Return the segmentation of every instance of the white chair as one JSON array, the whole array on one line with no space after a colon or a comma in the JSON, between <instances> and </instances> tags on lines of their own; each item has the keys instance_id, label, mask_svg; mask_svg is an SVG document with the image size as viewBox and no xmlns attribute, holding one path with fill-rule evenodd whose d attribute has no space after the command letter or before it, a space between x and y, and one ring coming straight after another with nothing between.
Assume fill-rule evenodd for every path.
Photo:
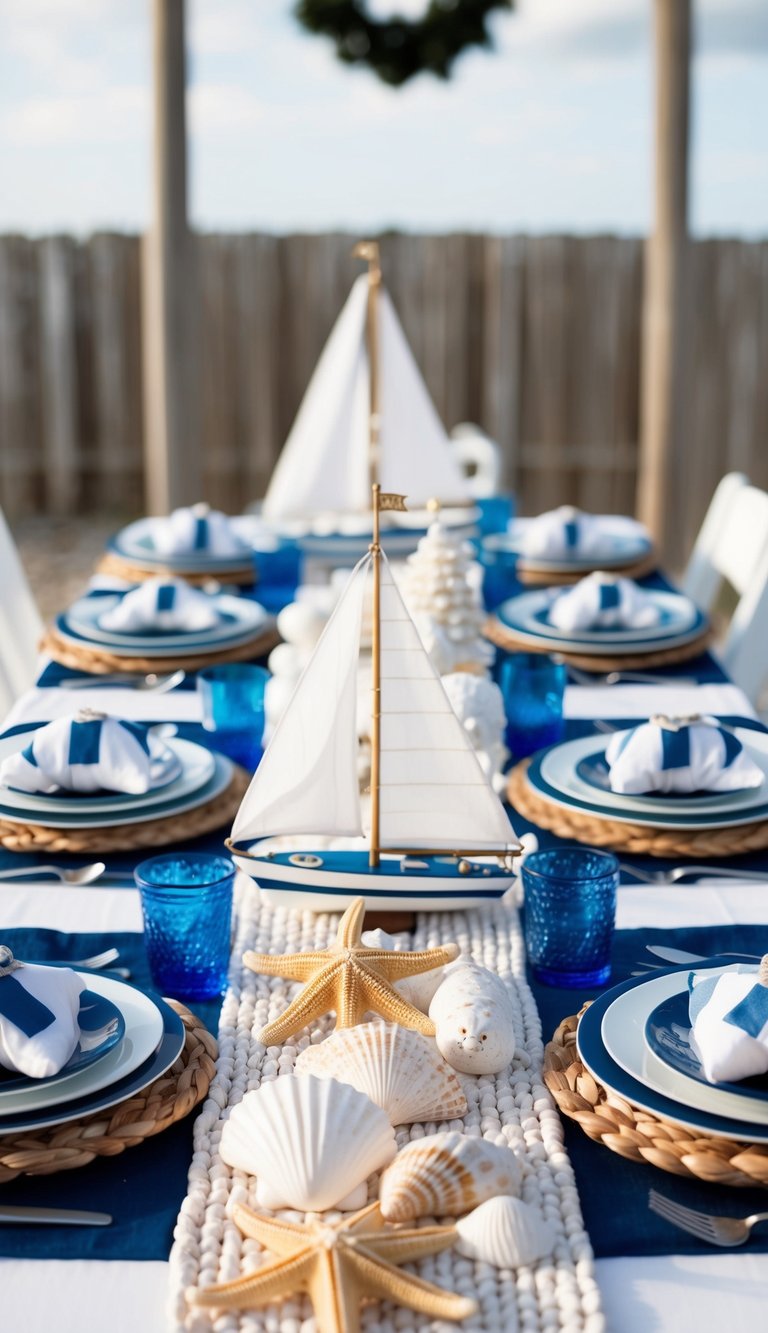
<instances>
[{"instance_id":1,"label":"white chair","mask_svg":"<svg viewBox=\"0 0 768 1333\"><path fill-rule=\"evenodd\" d=\"M35 682L38 658L38 645L43 633L43 623L29 585L14 541L4 517L0 511L0 718L4 717L17 698Z\"/></svg>"},{"instance_id":2,"label":"white chair","mask_svg":"<svg viewBox=\"0 0 768 1333\"><path fill-rule=\"evenodd\" d=\"M725 476L718 485L700 530L682 582L683 591L707 612L712 609L725 581L735 590L738 602L719 650L719 656L728 673L754 703L768 677L768 494L750 485L744 474L732 473Z\"/></svg>"},{"instance_id":3,"label":"white chair","mask_svg":"<svg viewBox=\"0 0 768 1333\"><path fill-rule=\"evenodd\" d=\"M486 498L498 493L500 486L502 463L500 446L484 433L480 427L471 423L459 423L452 430L450 440L457 460L468 481L470 492L475 499Z\"/></svg>"}]
</instances>

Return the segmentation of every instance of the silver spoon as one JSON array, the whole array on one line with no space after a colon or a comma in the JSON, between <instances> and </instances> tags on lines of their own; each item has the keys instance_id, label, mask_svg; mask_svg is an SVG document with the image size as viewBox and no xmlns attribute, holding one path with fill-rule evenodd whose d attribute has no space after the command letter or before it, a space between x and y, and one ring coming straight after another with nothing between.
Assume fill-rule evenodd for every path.
<instances>
[{"instance_id":1,"label":"silver spoon","mask_svg":"<svg viewBox=\"0 0 768 1333\"><path fill-rule=\"evenodd\" d=\"M59 688L70 689L81 689L109 685L126 686L141 692L165 693L174 689L186 679L186 672L181 668L172 673L163 675L149 673L143 677L125 672L119 672L100 675L93 674L86 677L66 678L59 681Z\"/></svg>"},{"instance_id":2,"label":"silver spoon","mask_svg":"<svg viewBox=\"0 0 768 1333\"><path fill-rule=\"evenodd\" d=\"M21 877L37 877L43 874L52 875L63 883L76 886L85 886L97 881L106 869L104 862L98 862L74 869L53 865L47 865L16 867L0 871L0 879L13 879Z\"/></svg>"}]
</instances>

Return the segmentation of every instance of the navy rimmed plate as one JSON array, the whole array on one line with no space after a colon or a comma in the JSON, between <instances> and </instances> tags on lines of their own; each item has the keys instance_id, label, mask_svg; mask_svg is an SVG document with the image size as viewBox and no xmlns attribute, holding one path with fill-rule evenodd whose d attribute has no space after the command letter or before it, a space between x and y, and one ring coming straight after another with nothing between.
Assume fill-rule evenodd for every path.
<instances>
[{"instance_id":1,"label":"navy rimmed plate","mask_svg":"<svg viewBox=\"0 0 768 1333\"><path fill-rule=\"evenodd\" d=\"M579 760L575 766L575 773L586 785L598 792L614 794L610 785L610 772L604 751L600 750ZM741 788L719 793L705 790L686 792L648 792L640 793L644 800L656 801L709 801L714 805L718 805L718 797L729 798L740 792L754 790L750 788ZM733 800L726 803L733 806Z\"/></svg>"},{"instance_id":2,"label":"navy rimmed plate","mask_svg":"<svg viewBox=\"0 0 768 1333\"><path fill-rule=\"evenodd\" d=\"M689 1017L689 995L686 989L658 1004L647 1018L644 1034L646 1042L653 1053L659 1060L677 1073L713 1088L744 1098L763 1101L768 1105L768 1074L736 1082L719 1081L715 1084L706 1078L698 1055L691 1041L691 1031Z\"/></svg>"},{"instance_id":3,"label":"navy rimmed plate","mask_svg":"<svg viewBox=\"0 0 768 1333\"><path fill-rule=\"evenodd\" d=\"M657 1092L628 1073L608 1053L602 1037L602 1024L606 1013L617 998L647 983L648 977L633 978L599 995L582 1014L577 1030L576 1043L581 1060L590 1073L610 1092L615 1093L640 1109L649 1111L683 1127L705 1132L714 1136L752 1142L768 1143L768 1125L757 1124L747 1119L740 1120L689 1107L683 1102ZM717 957L696 965L698 969L732 966L733 958ZM690 964L661 970L654 976L665 976L690 972Z\"/></svg>"},{"instance_id":4,"label":"navy rimmed plate","mask_svg":"<svg viewBox=\"0 0 768 1333\"><path fill-rule=\"evenodd\" d=\"M81 992L78 1020L80 1032L79 1044L68 1061L58 1073L47 1078L35 1079L23 1074L0 1069L0 1093L21 1091L33 1087L48 1087L65 1078L90 1066L107 1054L125 1035L125 1021L119 1008L108 999L88 990Z\"/></svg>"}]
</instances>

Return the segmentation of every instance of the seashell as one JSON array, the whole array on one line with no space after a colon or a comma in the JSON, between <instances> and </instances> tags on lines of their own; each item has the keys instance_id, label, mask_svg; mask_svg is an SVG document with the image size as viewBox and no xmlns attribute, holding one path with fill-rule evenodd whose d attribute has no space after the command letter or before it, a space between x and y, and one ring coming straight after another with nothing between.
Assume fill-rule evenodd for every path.
<instances>
[{"instance_id":1,"label":"seashell","mask_svg":"<svg viewBox=\"0 0 768 1333\"><path fill-rule=\"evenodd\" d=\"M435 1025L435 1039L441 1054L453 1068L468 1074L486 1074L499 1072L512 1060L516 1046L515 1011L506 985L493 973L470 960L460 959L446 969L444 978L429 1007L429 1015Z\"/></svg>"},{"instance_id":2,"label":"seashell","mask_svg":"<svg viewBox=\"0 0 768 1333\"><path fill-rule=\"evenodd\" d=\"M502 1269L532 1264L550 1255L555 1245L555 1230L551 1223L536 1209L517 1198L506 1196L491 1198L455 1224L460 1239L456 1242L456 1250L467 1258L492 1264Z\"/></svg>"},{"instance_id":3,"label":"seashell","mask_svg":"<svg viewBox=\"0 0 768 1333\"><path fill-rule=\"evenodd\" d=\"M459 1216L495 1195L518 1193L522 1172L511 1148L494 1144L486 1140L451 1131L426 1137L406 1145L382 1175L380 1183L380 1205L382 1214L387 1221L400 1222L423 1216Z\"/></svg>"},{"instance_id":4,"label":"seashell","mask_svg":"<svg viewBox=\"0 0 768 1333\"><path fill-rule=\"evenodd\" d=\"M348 1084L365 1094L386 1112L392 1125L423 1121L439 1121L462 1117L467 1112L467 1102L457 1076L435 1051L433 1043L418 1033L391 1023L371 1022L335 1031L320 1044L307 1047L297 1058L295 1069L297 1075L312 1074L319 1078L332 1078Z\"/></svg>"},{"instance_id":5,"label":"seashell","mask_svg":"<svg viewBox=\"0 0 768 1333\"><path fill-rule=\"evenodd\" d=\"M427 972L404 978L394 983L395 989L399 991L407 1001L426 1015L432 999L443 979L445 968L441 966ZM395 950L395 940L386 932L377 927L377 929L363 932L361 938L363 943L369 946L391 950Z\"/></svg>"},{"instance_id":6,"label":"seashell","mask_svg":"<svg viewBox=\"0 0 768 1333\"><path fill-rule=\"evenodd\" d=\"M283 639L287 642L308 652L316 645L329 617L317 608L305 602L292 602L284 607L277 616L277 628Z\"/></svg>"},{"instance_id":7,"label":"seashell","mask_svg":"<svg viewBox=\"0 0 768 1333\"><path fill-rule=\"evenodd\" d=\"M369 1175L388 1163L396 1152L395 1134L384 1111L349 1084L307 1076L300 1079L286 1074L247 1094L233 1110L221 1133L220 1155L228 1165L257 1176L257 1199L261 1206L273 1209L288 1207L302 1211L323 1211L333 1207L364 1207L367 1197L365 1183Z\"/></svg>"}]
</instances>

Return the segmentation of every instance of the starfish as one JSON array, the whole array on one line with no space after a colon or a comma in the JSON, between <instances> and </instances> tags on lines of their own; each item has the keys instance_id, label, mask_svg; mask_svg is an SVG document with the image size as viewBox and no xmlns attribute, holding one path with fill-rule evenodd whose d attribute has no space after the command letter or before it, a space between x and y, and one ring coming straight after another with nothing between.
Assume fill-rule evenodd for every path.
<instances>
[{"instance_id":1,"label":"starfish","mask_svg":"<svg viewBox=\"0 0 768 1333\"><path fill-rule=\"evenodd\" d=\"M319 1220L301 1224L265 1217L240 1204L233 1206L233 1220L245 1236L255 1239L279 1256L245 1276L223 1284L187 1292L188 1301L200 1307L235 1310L257 1308L301 1291L309 1294L320 1333L358 1333L360 1326L359 1302L367 1297L381 1297L438 1319L464 1320L477 1312L477 1303L399 1270L398 1265L446 1250L458 1237L454 1227L386 1228L377 1202L360 1211L333 1224Z\"/></svg>"},{"instance_id":2,"label":"starfish","mask_svg":"<svg viewBox=\"0 0 768 1333\"><path fill-rule=\"evenodd\" d=\"M396 951L367 947L361 943L365 906L365 898L359 897L352 902L341 918L335 943L330 949L283 955L274 955L246 952L243 961L253 971L307 983L281 1016L262 1030L258 1039L266 1045L280 1043L314 1019L334 1010L339 1028L354 1026L370 1011L429 1036L435 1035L434 1025L428 1017L406 1001L391 983L399 979L431 970L452 961L460 952L456 944L414 952Z\"/></svg>"}]
</instances>

